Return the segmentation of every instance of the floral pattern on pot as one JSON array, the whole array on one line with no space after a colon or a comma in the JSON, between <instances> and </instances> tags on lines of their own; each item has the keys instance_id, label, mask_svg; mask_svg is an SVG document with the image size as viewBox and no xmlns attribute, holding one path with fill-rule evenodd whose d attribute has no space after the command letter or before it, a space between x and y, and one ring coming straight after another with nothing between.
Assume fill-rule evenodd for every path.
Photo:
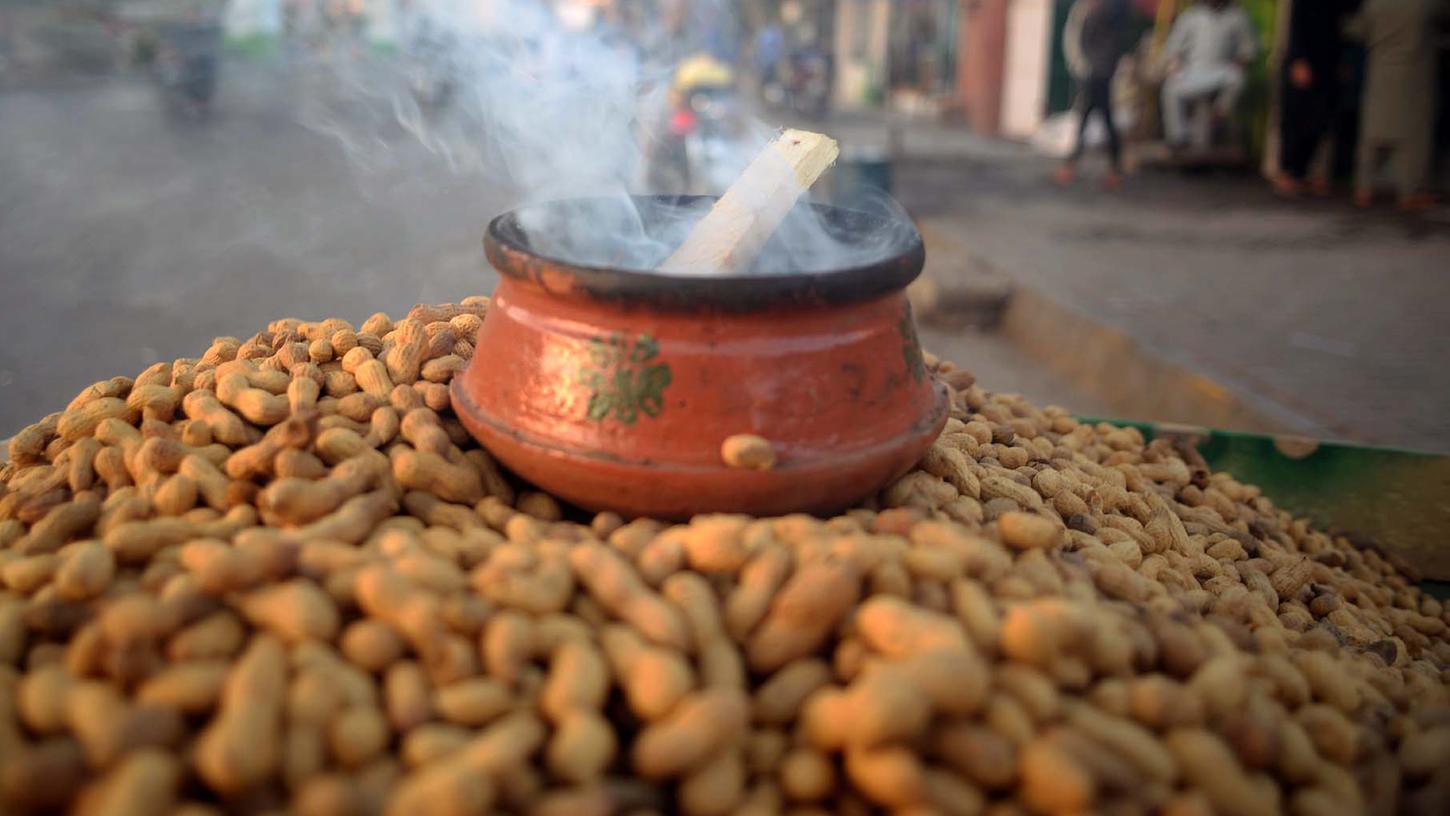
<instances>
[{"instance_id":1,"label":"floral pattern on pot","mask_svg":"<svg viewBox=\"0 0 1450 816\"><path fill-rule=\"evenodd\" d=\"M589 365L579 371L579 382L591 391L586 414L591 421L602 422L611 416L627 425L633 425L641 413L652 418L658 416L664 408L663 392L671 384L672 376L669 363L657 362L659 347L657 341L647 332L630 341L617 333L607 339L595 338L590 340L588 346Z\"/></svg>"}]
</instances>

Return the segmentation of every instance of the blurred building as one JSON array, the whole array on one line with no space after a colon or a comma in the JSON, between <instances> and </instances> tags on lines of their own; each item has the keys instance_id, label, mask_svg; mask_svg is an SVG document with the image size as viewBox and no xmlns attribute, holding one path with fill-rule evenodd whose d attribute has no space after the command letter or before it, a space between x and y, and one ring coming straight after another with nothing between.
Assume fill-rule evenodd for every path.
<instances>
[{"instance_id":1,"label":"blurred building","mask_svg":"<svg viewBox=\"0 0 1450 816\"><path fill-rule=\"evenodd\" d=\"M993 134L1003 132L1004 112L1020 131L1042 103L1051 64L1051 30L1058 17L1065 19L1067 0L877 0L834 0L837 63L836 104L840 109L855 110L885 107L920 116L962 116L974 129ZM1011 110L1003 111L1004 100L1010 100Z\"/></svg>"},{"instance_id":2,"label":"blurred building","mask_svg":"<svg viewBox=\"0 0 1450 816\"><path fill-rule=\"evenodd\" d=\"M934 116L953 106L957 85L956 60L959 49L958 30L962 0L835 0L831 12L836 60L835 105L842 110L869 109L885 105Z\"/></svg>"},{"instance_id":3,"label":"blurred building","mask_svg":"<svg viewBox=\"0 0 1450 816\"><path fill-rule=\"evenodd\" d=\"M815 0L832 20L836 68L833 100L838 110L889 109L926 117L957 119L978 133L1026 140L1034 138L1053 116L1071 109L1074 91L1060 40L1073 0ZM1144 126L1134 130L1141 138L1154 135L1161 67L1155 64L1157 51L1177 14L1196 0L1131 0L1137 12L1131 37L1139 44L1118 96ZM1287 0L1236 0L1247 9L1259 33L1263 55L1251 70L1244 101L1258 143L1262 143L1272 96L1269 74L1280 35L1277 21Z\"/></svg>"}]
</instances>

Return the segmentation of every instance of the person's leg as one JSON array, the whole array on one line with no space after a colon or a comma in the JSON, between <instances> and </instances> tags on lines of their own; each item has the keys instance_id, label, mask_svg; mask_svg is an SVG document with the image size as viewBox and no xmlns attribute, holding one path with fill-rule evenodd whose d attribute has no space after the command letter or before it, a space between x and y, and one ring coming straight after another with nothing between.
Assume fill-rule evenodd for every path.
<instances>
[{"instance_id":1,"label":"person's leg","mask_svg":"<svg viewBox=\"0 0 1450 816\"><path fill-rule=\"evenodd\" d=\"M1086 132L1090 117L1097 107L1097 103L1090 84L1084 84L1077 107L1079 117L1074 146L1068 157L1068 163L1075 164L1079 160L1085 148Z\"/></svg>"},{"instance_id":2,"label":"person's leg","mask_svg":"<svg viewBox=\"0 0 1450 816\"><path fill-rule=\"evenodd\" d=\"M1431 160L1431 132L1427 126L1422 132L1397 142L1394 157L1396 164L1396 185L1400 208L1417 210L1426 208L1433 203L1433 197L1425 192L1428 180Z\"/></svg>"},{"instance_id":3,"label":"person's leg","mask_svg":"<svg viewBox=\"0 0 1450 816\"><path fill-rule=\"evenodd\" d=\"M1220 116L1227 117L1232 115L1236 111L1239 99L1242 93L1245 81L1244 72L1236 66L1229 66L1224 69L1218 78L1217 89L1215 100L1215 112Z\"/></svg>"},{"instance_id":4,"label":"person's leg","mask_svg":"<svg viewBox=\"0 0 1450 816\"><path fill-rule=\"evenodd\" d=\"M1216 89L1207 94L1194 97L1189 103L1189 142L1195 150L1206 151L1212 146L1216 116L1214 104Z\"/></svg>"},{"instance_id":5,"label":"person's leg","mask_svg":"<svg viewBox=\"0 0 1450 816\"><path fill-rule=\"evenodd\" d=\"M1183 89L1182 73L1169 77L1164 81L1161 94L1162 102L1162 114L1165 140L1169 145L1182 146L1187 139L1184 105L1187 99Z\"/></svg>"},{"instance_id":6,"label":"person's leg","mask_svg":"<svg viewBox=\"0 0 1450 816\"><path fill-rule=\"evenodd\" d=\"M1111 108L1106 106L1101 109L1101 113L1104 123L1111 170L1116 173L1122 172L1122 156L1121 141L1119 131L1114 121Z\"/></svg>"},{"instance_id":7,"label":"person's leg","mask_svg":"<svg viewBox=\"0 0 1450 816\"><path fill-rule=\"evenodd\" d=\"M1366 137L1362 131L1357 150L1354 200L1359 207L1367 207L1372 203L1374 182L1379 162L1380 151L1382 147L1380 140Z\"/></svg>"},{"instance_id":8,"label":"person's leg","mask_svg":"<svg viewBox=\"0 0 1450 816\"><path fill-rule=\"evenodd\" d=\"M1330 164L1332 135L1338 95L1337 82L1325 82L1314 89L1310 114L1310 126L1306 129L1304 154L1306 158L1304 179L1310 191L1319 196L1329 196L1332 186L1333 171Z\"/></svg>"},{"instance_id":9,"label":"person's leg","mask_svg":"<svg viewBox=\"0 0 1450 816\"><path fill-rule=\"evenodd\" d=\"M1331 122L1331 141L1330 178L1353 180L1356 167L1359 142L1359 114L1356 100L1353 107L1347 103L1341 103L1342 107L1334 112Z\"/></svg>"},{"instance_id":10,"label":"person's leg","mask_svg":"<svg viewBox=\"0 0 1450 816\"><path fill-rule=\"evenodd\" d=\"M1105 186L1113 190L1121 186L1122 159L1120 134L1114 121L1111 99L1111 77L1102 79L1099 91L1099 106L1104 125L1110 162L1109 172L1104 179Z\"/></svg>"},{"instance_id":11,"label":"person's leg","mask_svg":"<svg viewBox=\"0 0 1450 816\"><path fill-rule=\"evenodd\" d=\"M1305 179L1312 154L1312 128L1309 91L1291 87L1285 82L1281 105L1280 136L1280 167L1283 177L1292 182L1301 182Z\"/></svg>"},{"instance_id":12,"label":"person's leg","mask_svg":"<svg viewBox=\"0 0 1450 816\"><path fill-rule=\"evenodd\" d=\"M1333 112L1334 96L1328 83L1306 89L1293 86L1286 78L1282 86L1280 132L1280 171L1273 180L1276 191L1285 195L1298 195L1310 190L1322 194L1328 191L1327 173L1322 168L1317 174L1310 169L1316 164Z\"/></svg>"},{"instance_id":13,"label":"person's leg","mask_svg":"<svg viewBox=\"0 0 1450 816\"><path fill-rule=\"evenodd\" d=\"M1239 131L1240 123L1237 119L1238 104L1244 85L1244 73L1235 65L1221 67L1215 74L1215 84L1210 104L1206 106L1203 139L1203 147L1218 146L1236 146L1240 138Z\"/></svg>"},{"instance_id":14,"label":"person's leg","mask_svg":"<svg viewBox=\"0 0 1450 816\"><path fill-rule=\"evenodd\" d=\"M1089 118L1095 106L1090 80L1079 80L1078 94L1074 109L1079 118L1073 148L1054 172L1053 181L1060 186L1070 185L1075 178L1076 165L1084 150L1086 131Z\"/></svg>"}]
</instances>

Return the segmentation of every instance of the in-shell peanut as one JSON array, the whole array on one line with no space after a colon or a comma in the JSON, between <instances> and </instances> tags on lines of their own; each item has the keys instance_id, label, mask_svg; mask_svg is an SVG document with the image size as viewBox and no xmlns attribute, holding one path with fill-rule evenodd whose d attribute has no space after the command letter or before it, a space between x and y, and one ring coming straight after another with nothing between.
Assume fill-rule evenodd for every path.
<instances>
[{"instance_id":1,"label":"in-shell peanut","mask_svg":"<svg viewBox=\"0 0 1450 816\"><path fill-rule=\"evenodd\" d=\"M754 434L737 434L726 438L721 446L721 458L728 467L758 470L769 470L776 464L776 453L773 445L768 439Z\"/></svg>"}]
</instances>

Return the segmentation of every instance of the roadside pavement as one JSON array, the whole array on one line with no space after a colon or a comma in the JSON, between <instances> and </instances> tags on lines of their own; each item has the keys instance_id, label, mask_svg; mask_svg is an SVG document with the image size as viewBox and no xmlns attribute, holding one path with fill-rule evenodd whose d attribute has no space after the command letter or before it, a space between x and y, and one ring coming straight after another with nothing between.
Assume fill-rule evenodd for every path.
<instances>
[{"instance_id":1,"label":"roadside pavement","mask_svg":"<svg viewBox=\"0 0 1450 816\"><path fill-rule=\"evenodd\" d=\"M990 284L1030 295L1032 317L1014 321L1012 304L1006 308L1001 332L1034 362L1068 379L1119 416L1288 433L1450 453L1450 217L1444 210L1412 218L1384 210L1359 212L1343 200L1280 201L1254 175L1149 171L1131 176L1121 194L1104 193L1095 184L1102 167L1089 158L1077 186L1062 191L1047 181L1054 162L1020 145L977 137L958 128L916 122L900 128L894 190L927 235L929 274L944 291ZM840 137L844 149L885 146L892 140L881 121L847 120L816 125ZM1185 390L1165 400L1149 391ZM1142 415L1141 410L1173 410L1172 414Z\"/></svg>"}]
</instances>

